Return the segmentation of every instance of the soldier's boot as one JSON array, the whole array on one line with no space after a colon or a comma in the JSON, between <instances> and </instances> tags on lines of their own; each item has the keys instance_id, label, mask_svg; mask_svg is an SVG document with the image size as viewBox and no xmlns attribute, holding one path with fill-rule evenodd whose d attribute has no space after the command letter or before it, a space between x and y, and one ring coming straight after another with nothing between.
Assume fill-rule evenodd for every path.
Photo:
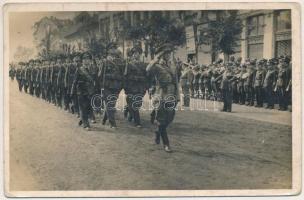
<instances>
[{"instance_id":1,"label":"soldier's boot","mask_svg":"<svg viewBox=\"0 0 304 200\"><path fill-rule=\"evenodd\" d=\"M160 144L160 135L159 131L155 131L155 144Z\"/></svg>"},{"instance_id":2,"label":"soldier's boot","mask_svg":"<svg viewBox=\"0 0 304 200\"><path fill-rule=\"evenodd\" d=\"M150 120L151 124L155 124L154 123L156 116L156 112L157 111L153 110L150 115Z\"/></svg>"}]
</instances>

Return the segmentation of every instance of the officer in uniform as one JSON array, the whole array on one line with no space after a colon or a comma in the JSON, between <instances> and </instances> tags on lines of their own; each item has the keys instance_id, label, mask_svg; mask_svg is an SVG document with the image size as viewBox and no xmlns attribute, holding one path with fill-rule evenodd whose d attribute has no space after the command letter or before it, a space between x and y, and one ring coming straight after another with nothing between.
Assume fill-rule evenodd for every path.
<instances>
[{"instance_id":1,"label":"officer in uniform","mask_svg":"<svg viewBox=\"0 0 304 200\"><path fill-rule=\"evenodd\" d=\"M184 64L182 66L182 70L181 74L180 81L181 86L183 95L183 106L185 107L189 107L190 105L190 87L189 76L190 70L188 65Z\"/></svg>"},{"instance_id":2,"label":"officer in uniform","mask_svg":"<svg viewBox=\"0 0 304 200\"><path fill-rule=\"evenodd\" d=\"M123 87L123 78L125 63L121 57L121 52L114 46L110 46L108 51L108 55L103 64L99 72L99 77L103 94L102 95L105 105L105 110L102 122L103 125L105 125L106 121L109 120L110 126L112 129L117 127L115 119L116 101L117 103L118 96L121 91Z\"/></svg>"},{"instance_id":3,"label":"officer in uniform","mask_svg":"<svg viewBox=\"0 0 304 200\"><path fill-rule=\"evenodd\" d=\"M246 67L248 67L244 64L241 64L241 69L239 74L239 78L237 84L237 88L239 95L239 103L240 105L244 105L245 104L246 96L244 88L244 83L246 78L245 73L246 75Z\"/></svg>"},{"instance_id":4,"label":"officer in uniform","mask_svg":"<svg viewBox=\"0 0 304 200\"><path fill-rule=\"evenodd\" d=\"M278 76L276 84L275 92L276 91L278 95L279 105L279 110L285 111L286 110L287 110L288 103L287 100L287 94L286 90L288 85L289 80L288 73L288 65L290 60L289 59L285 57L281 57L279 61L280 62L278 68L279 66Z\"/></svg>"},{"instance_id":5,"label":"officer in uniform","mask_svg":"<svg viewBox=\"0 0 304 200\"><path fill-rule=\"evenodd\" d=\"M81 62L81 60L77 55L75 58L75 63L77 67L72 85L71 92L72 95L77 93L78 98L81 120L79 121L79 125L83 124L83 126L86 130L90 130L89 118L89 114L91 107L90 103L91 101L90 97L94 92L94 85L93 87L94 82L92 77L90 76L88 68L90 56L89 54L84 54L83 57L83 62Z\"/></svg>"},{"instance_id":6,"label":"officer in uniform","mask_svg":"<svg viewBox=\"0 0 304 200\"><path fill-rule=\"evenodd\" d=\"M164 44L163 46L159 47L157 51L156 50L157 55L149 64L146 69L148 73L154 75L156 79L156 89L155 93L153 97L153 102L155 113L155 118L158 123L158 129L156 132L156 136L155 140L156 144L160 144L160 138L162 138L163 145L166 152L171 152L171 150L167 133L167 128L169 124L173 121L175 114L175 108L179 100L178 91L178 85L175 66L174 65L175 63L170 62L171 53L173 52L174 48L171 44Z\"/></svg>"},{"instance_id":7,"label":"officer in uniform","mask_svg":"<svg viewBox=\"0 0 304 200\"><path fill-rule=\"evenodd\" d=\"M273 109L274 107L274 93L273 91L275 87L277 75L277 73L275 69L277 64L277 60L273 58L274 59L269 59L269 61L267 63L267 71L263 84L263 88L266 99L267 107L265 108L269 109Z\"/></svg>"},{"instance_id":8,"label":"officer in uniform","mask_svg":"<svg viewBox=\"0 0 304 200\"><path fill-rule=\"evenodd\" d=\"M201 74L199 65L195 65L192 70L193 72L193 83L194 97L198 98L200 97L200 93L199 88L200 90L200 84Z\"/></svg>"},{"instance_id":9,"label":"officer in uniform","mask_svg":"<svg viewBox=\"0 0 304 200\"><path fill-rule=\"evenodd\" d=\"M256 102L257 102L255 107L263 107L263 92L262 88L265 77L265 72L263 68L264 62L264 60L261 60L257 62L257 70L255 76L254 82L254 86L256 98Z\"/></svg>"},{"instance_id":10,"label":"officer in uniform","mask_svg":"<svg viewBox=\"0 0 304 200\"><path fill-rule=\"evenodd\" d=\"M137 45L131 49L130 54L132 55L131 60L127 63L125 68L124 75L125 79L124 90L126 94L127 108L129 112L130 116L129 117L129 121L133 119L136 127L140 128L141 127L141 123L139 111L142 105L143 98L148 88L148 80L146 74L146 64L140 61L140 57L142 53L142 48Z\"/></svg>"},{"instance_id":11,"label":"officer in uniform","mask_svg":"<svg viewBox=\"0 0 304 200\"><path fill-rule=\"evenodd\" d=\"M232 101L233 97L232 88L232 82L233 74L232 69L233 63L229 62L231 63L228 63L225 71L223 75L220 88L221 88L223 100L223 112L231 112L232 108Z\"/></svg>"}]
</instances>

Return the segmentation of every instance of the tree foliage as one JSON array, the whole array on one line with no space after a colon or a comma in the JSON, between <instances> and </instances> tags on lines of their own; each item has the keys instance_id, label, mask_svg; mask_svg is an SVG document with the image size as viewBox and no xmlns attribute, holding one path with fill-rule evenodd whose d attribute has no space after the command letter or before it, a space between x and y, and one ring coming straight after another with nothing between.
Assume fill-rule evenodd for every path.
<instances>
[{"instance_id":1,"label":"tree foliage","mask_svg":"<svg viewBox=\"0 0 304 200\"><path fill-rule=\"evenodd\" d=\"M235 53L234 48L236 45L236 41L240 39L240 35L242 31L242 23L239 17L238 16L238 11L232 10L228 11L217 11L216 16L217 14L216 20L209 22L208 27L204 29L202 34L201 32L199 40L202 43L211 43L212 45L212 50L215 52L221 52L225 54L230 55Z\"/></svg>"},{"instance_id":2,"label":"tree foliage","mask_svg":"<svg viewBox=\"0 0 304 200\"><path fill-rule=\"evenodd\" d=\"M155 12L150 19L146 19L141 21L135 25L131 26L127 23L125 25L123 29L125 30L126 39L133 40L145 40L150 47L150 49L154 49L165 43L170 43L176 46L184 45L185 41L185 31L183 23L177 18L172 19L162 16L160 12Z\"/></svg>"}]
</instances>

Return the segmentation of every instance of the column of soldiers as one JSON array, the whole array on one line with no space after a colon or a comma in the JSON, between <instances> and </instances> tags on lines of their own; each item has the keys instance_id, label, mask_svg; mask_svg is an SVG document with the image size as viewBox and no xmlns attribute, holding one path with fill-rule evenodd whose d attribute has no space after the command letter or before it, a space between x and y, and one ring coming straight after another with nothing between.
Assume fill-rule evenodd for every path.
<instances>
[{"instance_id":1,"label":"column of soldiers","mask_svg":"<svg viewBox=\"0 0 304 200\"><path fill-rule=\"evenodd\" d=\"M116 105L118 97L122 90L125 92L127 105L124 111L126 118L137 127L141 128L141 120L139 111L142 106L144 96L151 86L152 82L155 89L153 93L153 109L151 122L155 122L158 126L155 136L155 143L159 144L161 138L166 152L171 152L167 131L167 126L173 121L175 114L175 108L177 101L176 96L178 89L176 71L172 70L172 65L177 64L172 62L170 54L173 50L173 46L167 44L159 48L155 57L149 65L141 61L142 48L137 44L128 54L128 58L124 60L121 53L114 44L108 46L106 55L93 56L88 53L78 53L71 55L61 55L47 59L32 59L27 62L20 62L18 67L15 72L16 79L18 83L19 90L42 99L51 104L53 104L59 108L76 115L79 118L78 125L89 131L92 123L96 123L95 118L95 114L102 114L101 124L106 125L108 121L110 129L116 129L117 125L115 118ZM100 107L94 110L92 102L93 96L100 93L101 98Z\"/></svg>"},{"instance_id":2,"label":"column of soldiers","mask_svg":"<svg viewBox=\"0 0 304 200\"><path fill-rule=\"evenodd\" d=\"M225 65L221 59L207 66L203 65L200 66L187 63L183 63L183 67L180 81L183 93L184 102L184 106L190 106L190 97L197 98L203 98L215 100L220 100L224 102L223 111L230 112L232 103L243 105L259 107L260 108L264 107L268 109L274 109L274 104L279 104L278 109L284 111L288 109L288 105L291 105L291 82L292 84L291 72L292 66L290 62L292 60L287 56L281 56L278 58L255 60L248 59L242 63L242 58L239 58L235 61L233 56Z\"/></svg>"}]
</instances>

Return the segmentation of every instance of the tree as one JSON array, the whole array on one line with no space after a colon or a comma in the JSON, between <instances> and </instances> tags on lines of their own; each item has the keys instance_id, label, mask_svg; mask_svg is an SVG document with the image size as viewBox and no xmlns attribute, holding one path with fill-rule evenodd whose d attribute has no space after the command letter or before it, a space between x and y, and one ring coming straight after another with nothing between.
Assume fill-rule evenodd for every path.
<instances>
[{"instance_id":1,"label":"tree","mask_svg":"<svg viewBox=\"0 0 304 200\"><path fill-rule=\"evenodd\" d=\"M184 44L186 40L185 37L185 31L183 23L179 19L175 18L167 18L162 16L161 12L155 12L150 19L146 19L141 21L135 25L131 26L127 23L125 23L124 28L126 36L126 39L133 40L144 40L149 47L152 58L153 56L154 50L160 46L165 43L170 43L176 46L180 46Z\"/></svg>"},{"instance_id":2,"label":"tree","mask_svg":"<svg viewBox=\"0 0 304 200\"><path fill-rule=\"evenodd\" d=\"M236 41L240 39L239 37L242 31L242 24L241 20L238 16L238 11L233 10L229 11L216 11L216 20L209 22L208 27L201 31L199 40L199 44L203 44L210 43L212 46L212 53L215 54L219 53L223 53L228 56L235 53L234 48L236 45Z\"/></svg>"},{"instance_id":3,"label":"tree","mask_svg":"<svg viewBox=\"0 0 304 200\"><path fill-rule=\"evenodd\" d=\"M71 20L65 20L57 19L56 17L50 16L52 17L44 17L35 23L33 27L34 31L33 34L35 43L39 53L39 56L43 58L55 53L56 54L59 49L57 48L61 46L62 38L63 38L61 34L70 27L73 23Z\"/></svg>"}]
</instances>

